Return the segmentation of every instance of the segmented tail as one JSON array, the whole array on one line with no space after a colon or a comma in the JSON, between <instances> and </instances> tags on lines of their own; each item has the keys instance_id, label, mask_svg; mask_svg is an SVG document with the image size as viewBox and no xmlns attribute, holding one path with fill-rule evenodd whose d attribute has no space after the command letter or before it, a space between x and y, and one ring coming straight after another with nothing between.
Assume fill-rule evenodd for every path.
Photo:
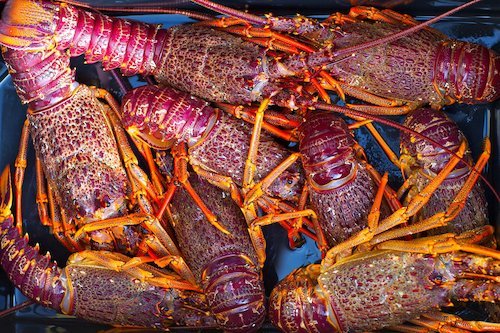
<instances>
[{"instance_id":1,"label":"segmented tail","mask_svg":"<svg viewBox=\"0 0 500 333\"><path fill-rule=\"evenodd\" d=\"M57 266L55 262L51 261L48 254L44 256L38 253L38 244L34 248L27 243L29 239L27 235L22 238L14 224L14 219L11 212L12 200L12 191L9 166L7 166L0 177L0 262L3 268L14 285L21 290L24 295L44 305L60 311L60 305L64 295L65 289L60 277L61 271Z\"/></svg>"}]
</instances>

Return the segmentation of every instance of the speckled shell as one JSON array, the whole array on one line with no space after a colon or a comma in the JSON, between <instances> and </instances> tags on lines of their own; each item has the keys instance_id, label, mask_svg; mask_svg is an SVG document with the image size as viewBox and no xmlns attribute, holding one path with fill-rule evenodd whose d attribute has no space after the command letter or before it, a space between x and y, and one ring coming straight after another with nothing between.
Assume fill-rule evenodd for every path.
<instances>
[{"instance_id":1,"label":"speckled shell","mask_svg":"<svg viewBox=\"0 0 500 333\"><path fill-rule=\"evenodd\" d=\"M190 162L194 165L200 165L207 169L216 171L221 174L230 176L238 185L242 184L245 161L248 156L252 127L248 124L222 112L219 119L204 140L189 148ZM256 165L255 182L261 180L281 162L290 155L290 151L279 144L270 136L262 133L260 137ZM280 175L269 189L270 194L292 201L296 201L300 195L304 180L302 169L299 163L295 163Z\"/></svg>"},{"instance_id":2,"label":"speckled shell","mask_svg":"<svg viewBox=\"0 0 500 333\"><path fill-rule=\"evenodd\" d=\"M366 227L367 219L377 188L375 183L368 172L364 163L356 158L354 154L354 146L355 142L345 122L339 117L331 113L315 112L307 118L305 123L299 128L301 135L300 150L310 189L310 199L312 207L318 216L318 220L325 234L325 238L330 246L340 243L356 232ZM336 186L335 182L343 182Z\"/></svg>"},{"instance_id":3,"label":"speckled shell","mask_svg":"<svg viewBox=\"0 0 500 333\"><path fill-rule=\"evenodd\" d=\"M407 159L410 165L405 170L407 177L412 177L415 181L407 196L406 202L414 196L428 184L429 178L434 176L441 171L450 159L450 155L441 149L437 148L427 141L415 137L409 133L403 132L401 136L401 156L411 156ZM428 108L423 108L411 112L405 120L404 125L438 142L451 151L456 152L461 142L466 139L456 124L442 112ZM466 201L464 208L457 217L446 226L430 230L429 234L439 234L445 232L453 232L458 233L488 224L489 220L487 202L483 186L480 181L473 188ZM447 177L431 197L428 203L421 210L414 220L423 219L431 216L440 211L445 211L465 182L470 173L465 163L459 163L452 174ZM463 157L469 164L473 164L471 154L468 149Z\"/></svg>"},{"instance_id":4,"label":"speckled shell","mask_svg":"<svg viewBox=\"0 0 500 333\"><path fill-rule=\"evenodd\" d=\"M462 279L464 272L485 274L496 276L500 273L497 259L464 253L452 252L435 256L422 254L385 250L377 250L347 257L328 268L312 265L296 270L280 282L273 290L270 297L270 316L273 323L290 333L323 332L356 332L375 331L416 318L422 314L452 304L451 300L495 301L500 298L500 285L491 281Z\"/></svg>"},{"instance_id":5,"label":"speckled shell","mask_svg":"<svg viewBox=\"0 0 500 333\"><path fill-rule=\"evenodd\" d=\"M186 191L180 188L173 196L171 210L173 214L174 228L183 256L207 295L207 301L218 322L225 330L235 332L247 332L256 331L263 322L265 315L265 299L263 282L258 264L258 260L249 236L245 220L241 211L228 194L220 190L197 176L192 176L190 181L196 191L204 202L217 216L220 223L229 230L230 235L225 235L209 223Z\"/></svg>"},{"instance_id":6,"label":"speckled shell","mask_svg":"<svg viewBox=\"0 0 500 333\"><path fill-rule=\"evenodd\" d=\"M181 90L189 92L207 100L240 104L244 104L259 100L256 96L252 96L252 91L255 87L253 80L259 74L264 75L261 62L265 54L264 50L251 43L245 42L241 39L226 33L203 27L198 27L187 25L182 25L168 28L163 51L155 77L158 82L171 85ZM256 91L257 96L260 92Z\"/></svg>"},{"instance_id":7,"label":"speckled shell","mask_svg":"<svg viewBox=\"0 0 500 333\"><path fill-rule=\"evenodd\" d=\"M0 217L0 263L11 281L26 296L42 305L83 319L110 325L150 327L164 329L172 325L183 326L215 326L215 321L207 308L205 295L198 292L158 287L133 277L128 273L72 261L71 256L66 267L62 269L47 255L38 254L38 249L29 245L27 236L22 238L13 224L14 220L11 214L8 218Z\"/></svg>"},{"instance_id":8,"label":"speckled shell","mask_svg":"<svg viewBox=\"0 0 500 333\"><path fill-rule=\"evenodd\" d=\"M74 297L71 314L83 319L106 324L125 326L149 327L163 329L174 325L179 326L214 326L214 320L209 315L204 296L200 293L158 287L131 277L130 275L104 268L93 267L77 264L70 264L64 268L64 275L72 289Z\"/></svg>"},{"instance_id":9,"label":"speckled shell","mask_svg":"<svg viewBox=\"0 0 500 333\"><path fill-rule=\"evenodd\" d=\"M342 331L347 332L373 331L409 320L438 307L449 305L451 296L450 287L446 285L446 281L453 282L456 269L460 263L452 264L446 256L436 257L402 252L384 251L377 251L338 263L319 276L318 281L320 287L328 297Z\"/></svg>"},{"instance_id":10,"label":"speckled shell","mask_svg":"<svg viewBox=\"0 0 500 333\"><path fill-rule=\"evenodd\" d=\"M117 208L124 205L124 199L127 193L128 180L119 155L116 141L108 120L105 116L103 107L86 86L80 86L76 92L69 98L49 108L28 115L33 142L38 156L42 161L45 173L51 185L56 191L58 202L70 218L92 217L97 210L107 207L117 201L123 202Z\"/></svg>"},{"instance_id":11,"label":"speckled shell","mask_svg":"<svg viewBox=\"0 0 500 333\"><path fill-rule=\"evenodd\" d=\"M57 202L69 219L77 224L124 215L127 211L127 198L129 187L127 176L119 155L116 141L102 104L95 98L89 88L82 85L68 98L50 107L27 114L36 154L41 160L45 175L55 194ZM119 250L134 249L140 241L133 231L134 227L114 228L115 237L106 231L93 232L95 242L91 245L96 249ZM127 240L128 244L120 244L121 239Z\"/></svg>"},{"instance_id":12,"label":"speckled shell","mask_svg":"<svg viewBox=\"0 0 500 333\"><path fill-rule=\"evenodd\" d=\"M191 164L232 178L235 183L241 186L253 127L247 123L212 107L203 100L170 87L160 87L149 85L135 89L124 96L122 107L123 124L128 130L133 129L140 132L146 142L156 148L165 149L168 145L184 142L188 143L189 149L189 160ZM255 182L261 180L281 162L290 155L290 151L278 143L269 135L262 133L260 138L256 163L257 167L255 177ZM280 174L267 190L267 194L291 201L297 201L303 186L303 174L300 163L296 163ZM157 143L148 141L153 136L156 141L160 141L164 146L156 147Z\"/></svg>"},{"instance_id":13,"label":"speckled shell","mask_svg":"<svg viewBox=\"0 0 500 333\"><path fill-rule=\"evenodd\" d=\"M500 97L500 75L497 70L500 66L500 56L480 45L453 41L438 31L431 29L424 29L385 45L359 51L353 56L329 66L332 73L336 77L350 85L365 89L377 95L404 101L416 101L422 104L429 103L436 106L448 104L447 96L465 103L476 103L480 101L492 101ZM393 25L383 22L372 22L368 21L345 22L332 41L337 48L343 48L364 43L369 40L375 40L408 27L404 25ZM435 91L434 85L440 90Z\"/></svg>"}]
</instances>

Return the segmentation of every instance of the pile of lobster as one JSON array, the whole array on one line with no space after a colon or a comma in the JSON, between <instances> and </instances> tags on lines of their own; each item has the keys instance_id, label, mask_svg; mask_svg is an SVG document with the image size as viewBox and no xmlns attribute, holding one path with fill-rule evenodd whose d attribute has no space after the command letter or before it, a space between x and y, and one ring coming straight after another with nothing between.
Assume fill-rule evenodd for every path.
<instances>
[{"instance_id":1,"label":"pile of lobster","mask_svg":"<svg viewBox=\"0 0 500 333\"><path fill-rule=\"evenodd\" d=\"M0 24L2 53L21 101L29 105L12 180L9 167L0 176L0 261L9 278L28 298L66 314L114 326L166 328L173 326L213 327L232 332L258 331L266 319L285 332L365 331L386 328L397 331L499 331L500 324L465 320L439 310L455 301L496 303L500 298L500 255L489 219L483 170L492 151L487 138L479 158L474 162L464 134L439 108L449 104L494 102L500 95L500 56L484 46L453 40L413 18L388 10L354 6L348 14L336 13L321 21L306 17L255 16L202 0L192 1L228 16L220 18L186 12L199 22L167 28L107 15L68 3L43 0L13 0L6 3ZM305 236L315 240L322 255L322 262L297 269L275 286L267 300L262 270L267 255L263 227L277 222L286 229L291 247L298 247ZM23 231L22 196L30 136L36 152L37 203L40 220L72 254L63 269L32 245ZM87 63L100 62L105 70L120 69L124 96L119 104L108 91L77 82L69 60L82 54ZM397 191L388 186L388 177L373 166L352 132L361 127L368 129L403 175L404 182ZM400 130L400 157L396 157L372 123L376 121ZM128 90L125 76L142 75L150 84ZM407 115L402 124L383 116ZM332 104L332 94L347 102L343 106Z\"/></svg>"}]
</instances>

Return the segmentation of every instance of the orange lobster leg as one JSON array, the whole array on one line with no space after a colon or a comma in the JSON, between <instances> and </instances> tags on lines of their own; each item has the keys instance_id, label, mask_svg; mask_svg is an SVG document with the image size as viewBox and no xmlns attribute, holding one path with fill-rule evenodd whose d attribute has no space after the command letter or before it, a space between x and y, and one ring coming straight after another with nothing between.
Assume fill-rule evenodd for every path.
<instances>
[{"instance_id":1,"label":"orange lobster leg","mask_svg":"<svg viewBox=\"0 0 500 333\"><path fill-rule=\"evenodd\" d=\"M263 179L258 183L256 184L246 193L244 201L244 205L248 205L253 202L258 198L263 195L266 190L276 179L279 175L298 160L300 156L300 153L292 153L275 168Z\"/></svg>"},{"instance_id":2,"label":"orange lobster leg","mask_svg":"<svg viewBox=\"0 0 500 333\"><path fill-rule=\"evenodd\" d=\"M313 210L309 209L305 209L305 210L286 213L279 214L275 215L271 214L258 218L252 222L252 227L254 228L272 224L278 222L297 218L311 216L316 234L318 246L322 253L326 253L328 246L325 239L322 231L317 220L317 215Z\"/></svg>"},{"instance_id":3,"label":"orange lobster leg","mask_svg":"<svg viewBox=\"0 0 500 333\"><path fill-rule=\"evenodd\" d=\"M200 291L199 287L187 281L185 281L178 276L167 272L156 269L147 265L141 265L124 269L124 265L131 259L128 257L115 252L99 251L88 251L88 250L73 254L68 260L68 264L78 263L79 264L86 264L94 266L100 266L119 271L123 271L131 276L136 278L141 281L145 281L158 286L168 288L177 288L185 290L191 290Z\"/></svg>"},{"instance_id":4,"label":"orange lobster leg","mask_svg":"<svg viewBox=\"0 0 500 333\"><path fill-rule=\"evenodd\" d=\"M131 184L133 194L133 198L145 212L152 213L152 209L149 205L146 194L151 198L156 199L158 195L153 191L153 187L144 171L139 167L139 163L128 142L127 137L121 123L119 116L119 105L106 90L94 88L92 90L97 98L105 99L109 106L110 107L104 107L106 117L110 122L118 144L119 152L121 156Z\"/></svg>"},{"instance_id":5,"label":"orange lobster leg","mask_svg":"<svg viewBox=\"0 0 500 333\"><path fill-rule=\"evenodd\" d=\"M407 207L403 207L381 221L376 228L375 232L371 232L369 228L365 228L358 233L350 237L349 239L357 239L356 243L362 242L358 239L358 234L362 234L367 235L363 242L370 242L370 246L375 242L377 243L381 241L378 237L381 237L380 233L402 223L406 222L409 218L417 213L427 202L432 194L435 190L452 170L456 167L466 148L464 141L458 151L457 156L453 156L443 170L423 189L421 193L410 202ZM396 238L411 234L406 231L407 226L384 234L389 236L383 238L383 240ZM333 264L338 253L334 246L326 255L323 261L325 267L329 267ZM444 213L439 213L434 216L440 216L445 215ZM435 226L434 219L433 222Z\"/></svg>"},{"instance_id":6,"label":"orange lobster leg","mask_svg":"<svg viewBox=\"0 0 500 333\"><path fill-rule=\"evenodd\" d=\"M278 33L268 28L258 28L254 27L242 20L237 19L229 20L226 18L222 20L203 21L196 24L200 25L209 26L220 28L230 33L250 38L263 38L280 41L282 46L288 45L290 49L283 49L283 51L291 52L297 49L303 51L312 52L315 50L309 46L294 39L284 34Z\"/></svg>"},{"instance_id":7,"label":"orange lobster leg","mask_svg":"<svg viewBox=\"0 0 500 333\"><path fill-rule=\"evenodd\" d=\"M16 227L21 235L23 234L22 229L23 228L22 221L22 185L24 180L24 176L27 164L27 151L29 136L29 124L28 120L25 120L22 131L21 135L19 151L15 161L15 171L14 182L15 194L16 212L15 216L16 222Z\"/></svg>"},{"instance_id":8,"label":"orange lobster leg","mask_svg":"<svg viewBox=\"0 0 500 333\"><path fill-rule=\"evenodd\" d=\"M465 234L468 237L461 237L451 233L428 237L414 239L409 241L399 240L390 240L378 245L377 248L426 254L430 254L445 253L453 251L462 251L494 258L500 261L500 251L490 248L474 244L472 243L477 241L477 232L480 232L484 236L491 236L493 231L491 226L483 226Z\"/></svg>"},{"instance_id":9,"label":"orange lobster leg","mask_svg":"<svg viewBox=\"0 0 500 333\"><path fill-rule=\"evenodd\" d=\"M425 318L443 323L446 323L455 327L478 332L493 331L500 331L500 323L492 323L481 321L466 321L455 315L436 311L435 312L427 313L421 316Z\"/></svg>"},{"instance_id":10,"label":"orange lobster leg","mask_svg":"<svg viewBox=\"0 0 500 333\"><path fill-rule=\"evenodd\" d=\"M49 218L49 207L48 205L49 201L47 192L47 188L41 162L37 156L35 164L36 178L36 188L37 186L36 202L37 204L39 217L42 225L46 226L50 225Z\"/></svg>"},{"instance_id":11,"label":"orange lobster leg","mask_svg":"<svg viewBox=\"0 0 500 333\"><path fill-rule=\"evenodd\" d=\"M76 231L74 224L68 222L66 217L64 213L61 209L55 202L54 194L52 188L48 184L47 189L48 206L50 214L50 218L46 221L51 228L52 228L52 232L59 242L65 246L70 252L74 252L83 250L83 247L74 239L74 235Z\"/></svg>"},{"instance_id":12,"label":"orange lobster leg","mask_svg":"<svg viewBox=\"0 0 500 333\"><path fill-rule=\"evenodd\" d=\"M328 258L336 258L340 255L344 253L350 255L351 249L363 243L368 239L372 238L375 233L378 226L380 214L380 208L382 201L383 196L388 180L388 175L386 172L381 179L379 187L375 196L373 205L367 218L367 227L344 241L328 250Z\"/></svg>"},{"instance_id":13,"label":"orange lobster leg","mask_svg":"<svg viewBox=\"0 0 500 333\"><path fill-rule=\"evenodd\" d=\"M485 147L483 152L476 163L475 167L452 202L449 206L446 212L440 212L424 220L402 228L381 233L369 242L373 245L386 240L395 238L428 230L437 227L445 225L456 217L465 205L466 199L474 186L491 153L491 146L490 142L487 138L485 142ZM406 215L405 220L414 215L422 207L431 196L433 191L428 191L433 188L437 188L440 183L440 178L445 179L448 174L445 170L448 169L453 170L454 168L450 168L452 161L451 159L448 164L414 199L421 197L414 202L412 199L403 215ZM464 144L462 144L459 149L458 155L462 158ZM381 228L380 232L387 230L389 228ZM457 159L454 155L453 159Z\"/></svg>"},{"instance_id":14,"label":"orange lobster leg","mask_svg":"<svg viewBox=\"0 0 500 333\"><path fill-rule=\"evenodd\" d=\"M291 130L282 129L274 125L273 122L278 122L281 126L291 128L297 128L300 124L299 122L289 119L282 115L278 113L273 113L272 112L270 116L267 112L264 116L265 121L262 122L262 128L273 135L284 140L289 141L298 141L295 132ZM255 112L251 108L240 106L234 106L229 104L223 103L215 103L219 108L235 116L236 118L241 119L252 124L255 124Z\"/></svg>"},{"instance_id":15,"label":"orange lobster leg","mask_svg":"<svg viewBox=\"0 0 500 333\"><path fill-rule=\"evenodd\" d=\"M204 214L207 219L212 225L225 234L229 234L229 231L223 226L219 222L215 214L210 210L192 187L188 179L189 175L187 169L188 158L185 143L181 143L172 147L172 154L174 158L174 176L167 188L160 211L161 215L168 206L177 186L182 186L189 194Z\"/></svg>"}]
</instances>

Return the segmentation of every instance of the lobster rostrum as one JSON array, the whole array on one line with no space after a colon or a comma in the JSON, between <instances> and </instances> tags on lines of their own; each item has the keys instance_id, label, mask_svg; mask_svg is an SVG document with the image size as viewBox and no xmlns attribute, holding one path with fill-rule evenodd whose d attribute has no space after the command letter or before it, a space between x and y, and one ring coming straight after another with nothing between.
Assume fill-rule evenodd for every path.
<instances>
[{"instance_id":1,"label":"lobster rostrum","mask_svg":"<svg viewBox=\"0 0 500 333\"><path fill-rule=\"evenodd\" d=\"M449 160L449 154L425 141L414 137L409 133L402 132L400 146L401 147L400 164L406 177L405 182L398 192L400 197L405 196L406 202L420 192L425 185L440 172ZM445 113L428 108L411 111L406 118L404 124L422 134L439 142L445 147L452 151L456 151L461 143L468 141L457 125ZM478 182L471 190L462 210L456 218L445 226L440 228L429 230L432 234L447 232L460 233L484 225L488 223L488 207L482 183ZM444 209L449 205L453 198L463 185L470 173L470 169L461 162L443 181L441 185L433 194L428 203L418 214L418 219L424 219ZM471 153L468 148L463 158L470 163L472 160Z\"/></svg>"},{"instance_id":2,"label":"lobster rostrum","mask_svg":"<svg viewBox=\"0 0 500 333\"><path fill-rule=\"evenodd\" d=\"M300 41L305 40L312 49L302 48L316 59L318 54L336 54L330 59L324 58L315 69L319 71L324 86L335 90L343 97L348 95L376 105L349 105L352 107L373 114L401 114L427 104L437 108L456 102L473 104L495 101L500 95L500 56L492 50L480 45L451 39L437 30L428 27L416 30L418 22L409 16L400 14L389 9L381 10L371 7L352 7L348 15L335 13L321 22L300 15L293 18L267 16L263 18L219 5L208 0L194 0L194 2L218 12L232 16L234 19L223 18L219 20L204 22L200 24L218 27L243 36L264 37L280 40L284 38L275 32L283 32L302 37ZM343 57L343 61L331 61ZM387 36L387 42L381 43L380 39L385 40ZM311 63L316 60L307 60Z\"/></svg>"},{"instance_id":3,"label":"lobster rostrum","mask_svg":"<svg viewBox=\"0 0 500 333\"><path fill-rule=\"evenodd\" d=\"M172 199L170 208L175 234L186 261L206 295L208 305L218 324L224 331L235 332L253 332L260 329L266 314L264 286L257 254L252 243L244 215L229 195L197 175L193 175L190 180L193 187L208 206L216 211L224 225L228 228L230 235L222 234L211 225L205 222L205 216L184 188L176 192Z\"/></svg>"},{"instance_id":4,"label":"lobster rostrum","mask_svg":"<svg viewBox=\"0 0 500 333\"><path fill-rule=\"evenodd\" d=\"M113 325L158 328L166 328L173 325L180 326L215 327L215 321L207 307L205 295L171 271L157 269L146 264L127 269L122 268L131 259L119 253L86 250L72 255L64 268L59 268L55 262L50 259L50 255L40 255L38 244L34 247L29 245L27 235L22 237L14 224L14 218L10 211L12 199L9 168L7 166L0 179L0 263L11 281L28 297L59 312L95 322Z\"/></svg>"}]
</instances>

